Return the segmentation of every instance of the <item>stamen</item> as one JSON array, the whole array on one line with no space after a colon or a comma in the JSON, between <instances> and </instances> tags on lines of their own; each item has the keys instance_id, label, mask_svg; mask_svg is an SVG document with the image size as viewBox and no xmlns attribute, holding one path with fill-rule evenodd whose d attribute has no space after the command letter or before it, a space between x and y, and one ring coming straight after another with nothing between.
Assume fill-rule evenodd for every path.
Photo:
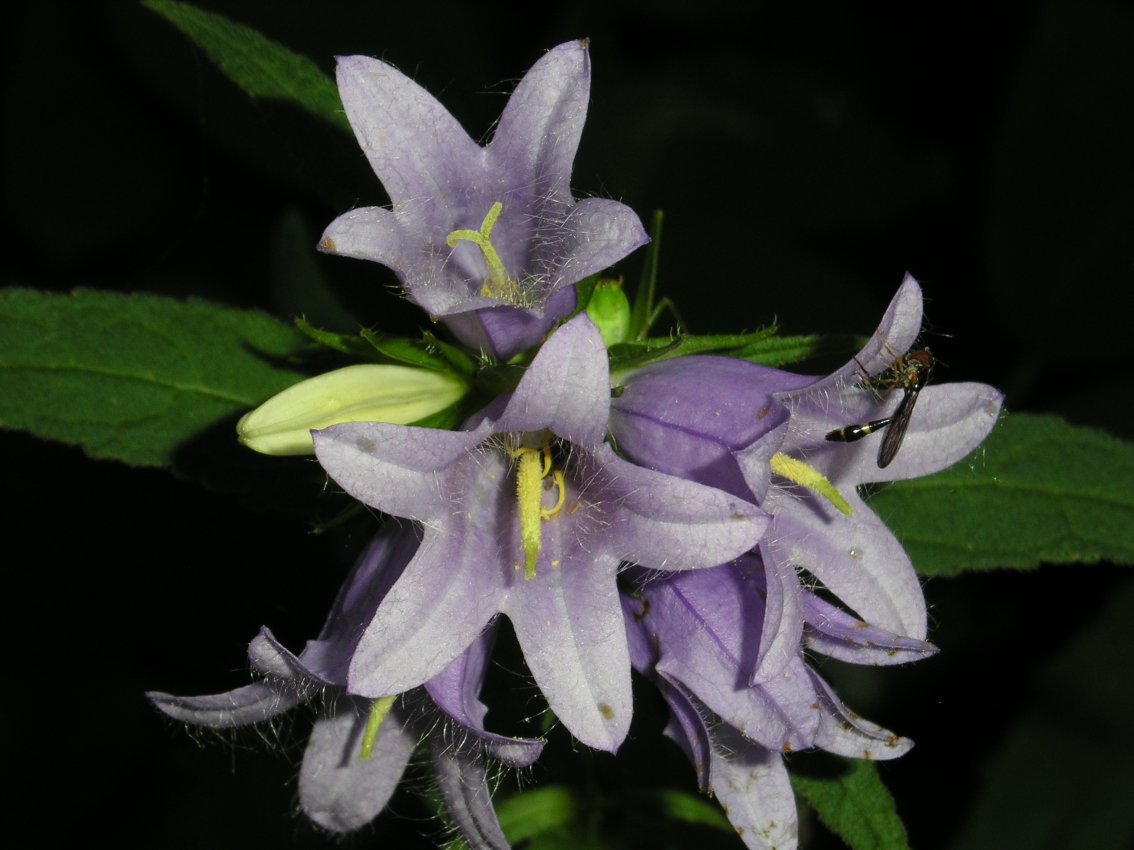
<instances>
[{"instance_id":1,"label":"stamen","mask_svg":"<svg viewBox=\"0 0 1134 850\"><path fill-rule=\"evenodd\" d=\"M803 461L777 452L771 459L770 464L772 472L806 488L827 499L835 508L848 517L853 515L853 509L835 487L816 469Z\"/></svg>"},{"instance_id":2,"label":"stamen","mask_svg":"<svg viewBox=\"0 0 1134 850\"><path fill-rule=\"evenodd\" d=\"M491 242L491 232L502 211L502 203L497 201L490 208L480 226L479 230L461 229L450 232L446 238L446 244L451 248L455 248L458 241L470 241L480 249L485 263L487 278L479 293L483 297L488 297L515 303L520 299L521 287L509 277L503 263Z\"/></svg>"},{"instance_id":3,"label":"stamen","mask_svg":"<svg viewBox=\"0 0 1134 850\"><path fill-rule=\"evenodd\" d=\"M558 469L554 471L554 483L558 490L558 497L555 505L550 509L545 509L541 510L541 517L544 519L551 519L557 516L561 511L565 503L566 491L564 476L563 472ZM550 453L546 453L546 457L550 461Z\"/></svg>"},{"instance_id":4,"label":"stamen","mask_svg":"<svg viewBox=\"0 0 1134 850\"><path fill-rule=\"evenodd\" d=\"M372 757L373 749L377 734L394 701L397 696L388 696L376 699L371 702L370 712L363 734L359 758L368 760Z\"/></svg>"},{"instance_id":5,"label":"stamen","mask_svg":"<svg viewBox=\"0 0 1134 850\"><path fill-rule=\"evenodd\" d=\"M518 458L517 479L517 492L521 537L525 559L525 579L533 579L536 574L536 562L541 546L542 490L541 451L530 447L521 447L513 454Z\"/></svg>"},{"instance_id":6,"label":"stamen","mask_svg":"<svg viewBox=\"0 0 1134 850\"><path fill-rule=\"evenodd\" d=\"M522 545L524 552L524 571L525 581L534 578L536 574L536 564L542 545L542 521L555 518L562 510L566 497L565 479L562 470L553 469L553 460L549 437L545 437L542 449L524 446L515 449L512 454L518 461L516 474L518 509ZM549 509L543 507L543 482L550 475L559 493L555 506Z\"/></svg>"}]
</instances>

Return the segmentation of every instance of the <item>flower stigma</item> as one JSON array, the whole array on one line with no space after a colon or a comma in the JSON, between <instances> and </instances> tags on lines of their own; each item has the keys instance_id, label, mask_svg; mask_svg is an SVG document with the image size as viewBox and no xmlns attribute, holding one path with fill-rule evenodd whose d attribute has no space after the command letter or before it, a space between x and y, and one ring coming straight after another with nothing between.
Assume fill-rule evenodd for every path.
<instances>
[{"instance_id":1,"label":"flower stigma","mask_svg":"<svg viewBox=\"0 0 1134 850\"><path fill-rule=\"evenodd\" d=\"M375 740L383 722L397 696L387 696L375 699L371 703L370 711L363 734L359 758L368 761L372 756Z\"/></svg>"},{"instance_id":2,"label":"flower stigma","mask_svg":"<svg viewBox=\"0 0 1134 850\"><path fill-rule=\"evenodd\" d=\"M803 461L778 452L771 459L770 464L772 472L812 491L828 500L835 508L848 517L853 515L853 509L839 492L821 472Z\"/></svg>"},{"instance_id":3,"label":"flower stigma","mask_svg":"<svg viewBox=\"0 0 1134 850\"><path fill-rule=\"evenodd\" d=\"M512 451L512 456L517 460L516 485L521 537L524 554L524 576L527 581L536 576L536 562L542 545L541 534L541 522L553 518L559 514L565 501L566 489L563 470L553 467L550 439L545 436L542 449L528 446L522 446ZM550 475L558 493L557 501L551 509L543 507L544 480Z\"/></svg>"},{"instance_id":4,"label":"flower stigma","mask_svg":"<svg viewBox=\"0 0 1134 850\"><path fill-rule=\"evenodd\" d=\"M478 295L517 304L521 295L521 286L509 277L503 263L491 241L491 233L502 211L502 203L497 201L488 210L478 230L460 229L450 232L446 238L446 244L451 248L456 248L458 241L470 241L481 251L487 271L487 277Z\"/></svg>"}]
</instances>

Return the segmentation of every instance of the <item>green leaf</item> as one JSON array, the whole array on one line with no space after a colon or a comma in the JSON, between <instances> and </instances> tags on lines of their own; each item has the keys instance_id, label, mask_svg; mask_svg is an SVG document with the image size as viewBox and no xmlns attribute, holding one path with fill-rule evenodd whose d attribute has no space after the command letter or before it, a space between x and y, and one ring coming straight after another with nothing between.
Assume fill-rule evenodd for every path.
<instances>
[{"instance_id":1,"label":"green leaf","mask_svg":"<svg viewBox=\"0 0 1134 850\"><path fill-rule=\"evenodd\" d=\"M514 845L554 829L566 828L581 816L580 806L574 790L559 786L549 786L513 795L497 805L497 814L502 828L510 843Z\"/></svg>"},{"instance_id":2,"label":"green leaf","mask_svg":"<svg viewBox=\"0 0 1134 850\"><path fill-rule=\"evenodd\" d=\"M792 775L792 784L797 796L805 800L816 812L821 822L830 830L841 837L852 850L909 850L908 840L904 826L898 817L893 799L883 784L873 763L862 760L846 760L847 771L835 777L807 777Z\"/></svg>"},{"instance_id":3,"label":"green leaf","mask_svg":"<svg viewBox=\"0 0 1134 850\"><path fill-rule=\"evenodd\" d=\"M895 484L872 497L870 504L904 544L919 572L924 575L954 575L966 570L1001 568L1033 568L1043 563L1115 561L1134 564L1134 446L1096 430L1072 426L1055 417L1014 414L1004 418L983 445L968 459L936 475Z\"/></svg>"},{"instance_id":4,"label":"green leaf","mask_svg":"<svg viewBox=\"0 0 1134 850\"><path fill-rule=\"evenodd\" d=\"M512 846L523 846L532 850L612 850L629 847L675 847L698 846L706 849L736 846L735 832L716 802L700 796L665 788L622 788L616 793L604 794L595 790L585 791L559 786L549 786L515 794L498 803L496 808L502 829Z\"/></svg>"},{"instance_id":5,"label":"green leaf","mask_svg":"<svg viewBox=\"0 0 1134 850\"><path fill-rule=\"evenodd\" d=\"M342 109L335 83L311 60L269 40L252 28L235 23L220 15L172 0L143 0L143 5L170 21L203 50L225 75L250 96L293 103L312 115L346 131L352 131Z\"/></svg>"},{"instance_id":6,"label":"green leaf","mask_svg":"<svg viewBox=\"0 0 1134 850\"><path fill-rule=\"evenodd\" d=\"M652 791L644 789L643 793L648 793L656 798L656 808L665 815L668 819L709 826L730 834L734 833L734 828L727 819L719 804L703 796L690 794L685 792L665 788Z\"/></svg>"},{"instance_id":7,"label":"green leaf","mask_svg":"<svg viewBox=\"0 0 1134 850\"><path fill-rule=\"evenodd\" d=\"M305 376L280 362L303 345L303 337L290 326L260 312L235 309L199 300L184 302L147 294L125 294L80 290L64 295L25 289L0 290L0 426L25 430L41 437L81 446L91 457L113 459L140 466L171 466L178 447L210 426L244 412Z\"/></svg>"}]
</instances>

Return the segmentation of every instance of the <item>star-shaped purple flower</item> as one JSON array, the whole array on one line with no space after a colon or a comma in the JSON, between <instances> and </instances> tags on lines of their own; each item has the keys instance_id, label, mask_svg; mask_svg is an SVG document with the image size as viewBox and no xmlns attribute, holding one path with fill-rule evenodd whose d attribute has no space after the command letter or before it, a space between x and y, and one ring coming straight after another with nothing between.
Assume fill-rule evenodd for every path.
<instances>
[{"instance_id":1,"label":"star-shaped purple flower","mask_svg":"<svg viewBox=\"0 0 1134 850\"><path fill-rule=\"evenodd\" d=\"M419 529L410 524L380 533L360 560L342 590L320 636L295 657L264 628L249 645L249 659L258 681L221 694L183 698L153 691L147 696L167 715L195 726L231 728L263 722L311 700L323 703L305 750L299 777L299 802L307 817L328 830L347 833L366 824L383 809L400 780L414 748L423 740L429 743L446 812L472 848L498 850L508 847L491 805L485 758L490 756L513 768L531 765L542 752L542 741L507 738L484 730L486 708L478 699L492 642L489 631L423 687L392 703L376 734L367 735L367 725L372 720L373 702L346 693L346 671L363 626L419 546Z\"/></svg>"},{"instance_id":2,"label":"star-shaped purple flower","mask_svg":"<svg viewBox=\"0 0 1134 850\"><path fill-rule=\"evenodd\" d=\"M767 516L748 501L704 485L645 469L621 459L605 442L611 395L606 351L596 327L582 314L558 329L542 347L512 394L500 400L468 430L452 432L379 423L349 423L314 433L316 455L326 470L350 494L378 510L417 521L424 527L421 546L385 599L360 640L347 677L350 692L374 698L397 694L428 681L460 654L500 612L510 618L529 667L554 712L581 742L613 752L626 734L631 716L630 665L616 579L623 562L664 570L702 568L725 562L754 547L767 523Z\"/></svg>"},{"instance_id":3,"label":"star-shaped purple flower","mask_svg":"<svg viewBox=\"0 0 1134 850\"><path fill-rule=\"evenodd\" d=\"M325 251L379 262L395 270L409 298L445 324L466 344L503 359L538 342L554 323L575 306L574 283L607 267L648 240L634 211L610 199L573 199L569 186L571 169L584 124L589 95L590 69L587 41L571 41L549 51L525 75L508 101L490 144L482 149L429 93L388 64L365 56L340 57L337 76L342 102L364 152L391 199L392 208L358 208L339 217L327 229L319 246Z\"/></svg>"},{"instance_id":4,"label":"star-shaped purple flower","mask_svg":"<svg viewBox=\"0 0 1134 850\"><path fill-rule=\"evenodd\" d=\"M913 344L921 329L922 297L917 281L908 276L892 301L877 331L859 355L833 374L819 379L726 358L690 357L649 365L626 379L623 391L613 402L611 429L616 445L628 457L645 466L710 484L756 501L773 515L772 524L759 545L766 572L767 609L759 651L751 660L751 683L770 681L793 659L804 629L804 603L797 572L805 569L872 626L919 641L926 637L926 611L921 587L903 547L856 492L860 484L922 476L948 467L968 454L986 437L998 418L1003 395L988 385L972 383L933 384L921 390L901 450L887 468L878 467L878 436L847 443L826 438L832 431L851 424L884 419L900 402L900 390L882 399L865 382L887 371ZM783 474L782 460L798 461L831 485L843 500L842 508Z\"/></svg>"}]
</instances>

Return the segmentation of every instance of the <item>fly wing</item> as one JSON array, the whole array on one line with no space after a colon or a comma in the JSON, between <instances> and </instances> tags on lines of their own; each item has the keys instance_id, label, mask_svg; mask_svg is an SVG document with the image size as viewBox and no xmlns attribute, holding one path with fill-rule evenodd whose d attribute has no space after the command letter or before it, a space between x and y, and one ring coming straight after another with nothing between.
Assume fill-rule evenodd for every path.
<instances>
[{"instance_id":1,"label":"fly wing","mask_svg":"<svg viewBox=\"0 0 1134 850\"><path fill-rule=\"evenodd\" d=\"M886 468L893 460L901 446L911 418L915 403L920 391L919 387L906 392L894 413L881 442L877 461L879 468Z\"/></svg>"}]
</instances>

